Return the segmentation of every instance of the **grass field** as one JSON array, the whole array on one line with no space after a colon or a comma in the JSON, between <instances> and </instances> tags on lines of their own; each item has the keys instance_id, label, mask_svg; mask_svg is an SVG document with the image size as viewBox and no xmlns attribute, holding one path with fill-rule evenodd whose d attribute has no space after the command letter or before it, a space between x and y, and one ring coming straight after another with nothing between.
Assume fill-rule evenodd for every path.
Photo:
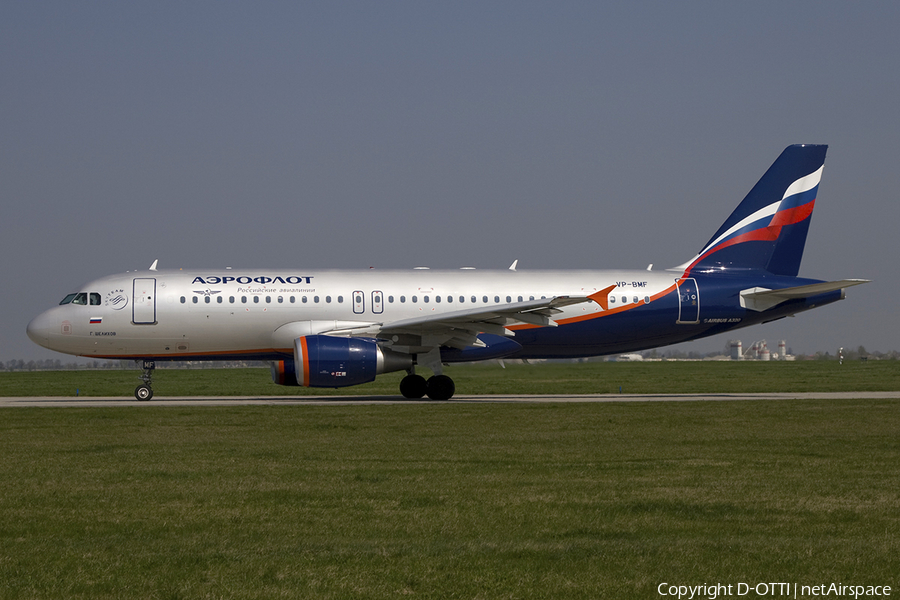
<instances>
[{"instance_id":1,"label":"grass field","mask_svg":"<svg viewBox=\"0 0 900 600\"><path fill-rule=\"evenodd\" d=\"M837 582L900 587L900 404L889 401L805 401L500 405L434 404L380 406L50 409L0 409L0 598L521 598L656 598L659 583Z\"/></svg>"},{"instance_id":2,"label":"grass field","mask_svg":"<svg viewBox=\"0 0 900 600\"><path fill-rule=\"evenodd\" d=\"M508 364L505 369L496 364L454 365L444 371L455 379L457 394L569 394L618 393L715 393L853 391L900 391L900 361L848 362L841 366L835 361L772 362L704 362L585 363L579 364ZM268 369L212 369L204 370L158 369L154 375L153 389L156 397L219 395L399 395L398 386L403 373L382 375L372 384L338 389L286 387L272 384ZM0 396L76 396L115 396L130 397L138 381L139 371L100 370L96 371L76 371L0 373Z\"/></svg>"},{"instance_id":3,"label":"grass field","mask_svg":"<svg viewBox=\"0 0 900 600\"><path fill-rule=\"evenodd\" d=\"M83 598L585 598L659 598L658 584L781 582L900 586L900 402L883 400L566 404L406 404L386 406L278 406L0 409L0 599ZM900 365L885 363L612 363L452 367L459 393L606 393L709 392L900 390ZM131 396L136 371L0 373L0 395L110 395ZM264 369L156 372L154 387L158 395L291 394L310 391L273 385ZM389 375L368 386L331 391L338 394L396 395L397 376Z\"/></svg>"}]
</instances>

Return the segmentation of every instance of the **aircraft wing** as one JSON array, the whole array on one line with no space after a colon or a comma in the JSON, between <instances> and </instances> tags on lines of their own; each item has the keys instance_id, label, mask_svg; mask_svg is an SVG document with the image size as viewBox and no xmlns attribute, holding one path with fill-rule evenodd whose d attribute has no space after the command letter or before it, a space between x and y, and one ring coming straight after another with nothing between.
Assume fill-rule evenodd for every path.
<instances>
[{"instance_id":1,"label":"aircraft wing","mask_svg":"<svg viewBox=\"0 0 900 600\"><path fill-rule=\"evenodd\" d=\"M561 307L593 301L589 296L557 296L557 297L501 304L373 324L365 327L328 331L326 335L347 336L374 336L399 350L422 352L440 346L445 346L462 349L469 347L484 347L484 343L477 339L478 333L488 333L504 336L513 336L514 332L506 327L518 324L555 327L552 317L561 312Z\"/></svg>"},{"instance_id":2,"label":"aircraft wing","mask_svg":"<svg viewBox=\"0 0 900 600\"><path fill-rule=\"evenodd\" d=\"M869 280L857 279L848 279L836 281L819 283L773 290L759 287L750 288L740 292L740 303L743 308L761 312L788 300L795 299L802 299L816 295L839 290L869 282Z\"/></svg>"}]
</instances>

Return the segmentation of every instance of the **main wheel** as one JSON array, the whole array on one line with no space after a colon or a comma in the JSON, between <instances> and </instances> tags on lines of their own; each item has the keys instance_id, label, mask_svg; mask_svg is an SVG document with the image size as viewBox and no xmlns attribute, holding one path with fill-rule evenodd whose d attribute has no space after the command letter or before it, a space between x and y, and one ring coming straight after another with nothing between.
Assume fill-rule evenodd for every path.
<instances>
[{"instance_id":1,"label":"main wheel","mask_svg":"<svg viewBox=\"0 0 900 600\"><path fill-rule=\"evenodd\" d=\"M401 393L405 398L414 399L422 398L426 394L427 388L427 383L423 376L417 375L408 375L400 381L400 389Z\"/></svg>"},{"instance_id":2,"label":"main wheel","mask_svg":"<svg viewBox=\"0 0 900 600\"><path fill-rule=\"evenodd\" d=\"M433 400L449 400L453 395L455 391L455 385L452 379L445 375L437 375L427 379L427 388L426 392L429 398Z\"/></svg>"},{"instance_id":3,"label":"main wheel","mask_svg":"<svg viewBox=\"0 0 900 600\"><path fill-rule=\"evenodd\" d=\"M143 384L136 387L134 394L137 400L141 401L145 401L150 400L153 396L153 392L149 385Z\"/></svg>"}]
</instances>

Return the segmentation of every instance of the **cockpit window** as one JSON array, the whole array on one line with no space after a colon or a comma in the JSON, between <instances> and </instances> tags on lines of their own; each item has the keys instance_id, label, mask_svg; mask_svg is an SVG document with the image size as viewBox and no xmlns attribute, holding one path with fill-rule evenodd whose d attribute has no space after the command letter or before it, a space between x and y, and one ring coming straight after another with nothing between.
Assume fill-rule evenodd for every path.
<instances>
[{"instance_id":1,"label":"cockpit window","mask_svg":"<svg viewBox=\"0 0 900 600\"><path fill-rule=\"evenodd\" d=\"M91 293L90 294L90 305L95 306L99 306L101 303L101 298L99 293L95 293L93 292Z\"/></svg>"},{"instance_id":2,"label":"cockpit window","mask_svg":"<svg viewBox=\"0 0 900 600\"><path fill-rule=\"evenodd\" d=\"M87 294L83 292L72 295L72 299L68 303L80 305L87 305L88 301Z\"/></svg>"},{"instance_id":3,"label":"cockpit window","mask_svg":"<svg viewBox=\"0 0 900 600\"><path fill-rule=\"evenodd\" d=\"M61 305L65 305L70 303L74 300L77 295L76 293L71 293L66 296L59 304Z\"/></svg>"}]
</instances>

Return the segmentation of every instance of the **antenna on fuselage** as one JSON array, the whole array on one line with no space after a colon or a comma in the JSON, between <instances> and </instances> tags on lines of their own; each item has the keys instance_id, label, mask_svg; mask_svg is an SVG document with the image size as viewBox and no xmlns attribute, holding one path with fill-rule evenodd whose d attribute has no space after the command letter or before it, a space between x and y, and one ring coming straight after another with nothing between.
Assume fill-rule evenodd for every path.
<instances>
[{"instance_id":1,"label":"antenna on fuselage","mask_svg":"<svg viewBox=\"0 0 900 600\"><path fill-rule=\"evenodd\" d=\"M156 259L149 268L150 271L157 271L158 259Z\"/></svg>"},{"instance_id":2,"label":"antenna on fuselage","mask_svg":"<svg viewBox=\"0 0 900 600\"><path fill-rule=\"evenodd\" d=\"M516 271L517 263L518 263L518 259L515 259L511 265L510 264L509 270L514 271Z\"/></svg>"}]
</instances>

